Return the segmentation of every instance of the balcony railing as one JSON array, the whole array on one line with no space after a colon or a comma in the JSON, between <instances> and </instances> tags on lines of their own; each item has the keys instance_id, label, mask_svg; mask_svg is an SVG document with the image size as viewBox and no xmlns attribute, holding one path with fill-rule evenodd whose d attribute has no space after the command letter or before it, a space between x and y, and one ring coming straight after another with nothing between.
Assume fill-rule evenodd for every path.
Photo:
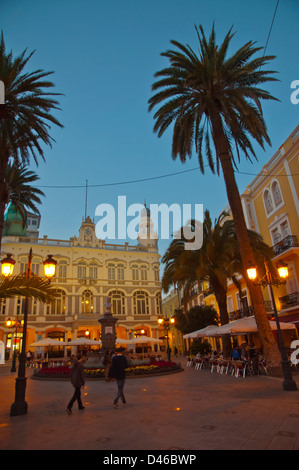
<instances>
[{"instance_id":1,"label":"balcony railing","mask_svg":"<svg viewBox=\"0 0 299 470\"><path fill-rule=\"evenodd\" d=\"M279 298L280 303L282 311L284 309L285 309L293 307L299 305L299 292L295 292L290 294Z\"/></svg>"},{"instance_id":2,"label":"balcony railing","mask_svg":"<svg viewBox=\"0 0 299 470\"><path fill-rule=\"evenodd\" d=\"M277 243L272 247L275 254L276 255L278 255L283 252L287 250L292 247L299 247L297 240L297 237L294 235L289 235L282 240Z\"/></svg>"},{"instance_id":3,"label":"balcony railing","mask_svg":"<svg viewBox=\"0 0 299 470\"><path fill-rule=\"evenodd\" d=\"M251 306L248 306L248 307L241 309L236 310L231 312L229 312L230 321L246 317L253 315L253 310Z\"/></svg>"},{"instance_id":4,"label":"balcony railing","mask_svg":"<svg viewBox=\"0 0 299 470\"><path fill-rule=\"evenodd\" d=\"M209 288L204 290L200 293L202 294L204 298L208 296L213 294L213 291Z\"/></svg>"}]
</instances>

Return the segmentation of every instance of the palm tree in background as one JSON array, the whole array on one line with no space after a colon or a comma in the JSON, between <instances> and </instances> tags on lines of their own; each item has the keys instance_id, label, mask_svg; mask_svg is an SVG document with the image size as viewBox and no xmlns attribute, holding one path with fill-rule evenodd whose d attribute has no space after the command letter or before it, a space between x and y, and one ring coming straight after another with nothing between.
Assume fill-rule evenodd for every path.
<instances>
[{"instance_id":1,"label":"palm tree in background","mask_svg":"<svg viewBox=\"0 0 299 470\"><path fill-rule=\"evenodd\" d=\"M227 287L228 279L235 274L236 246L234 234L234 228L229 221L223 222L224 218L228 215L225 212L220 215L213 228L209 212L206 209L203 224L203 240L202 247L197 250L186 250L184 245L185 241L182 237L180 240L173 240L161 261L166 264L165 270L162 279L162 286L164 291L170 287L170 284L175 282L183 284L185 289L196 280L199 284L203 281L207 282L210 290L214 293L219 309L220 324L223 325L229 323L229 316L227 306ZM230 356L231 351L230 336L223 336L223 352L226 357ZM194 225L194 221L190 221L191 226Z\"/></svg>"},{"instance_id":2,"label":"palm tree in background","mask_svg":"<svg viewBox=\"0 0 299 470\"><path fill-rule=\"evenodd\" d=\"M162 263L166 263L162 281L162 288L166 293L172 284L177 284L185 290L197 281L199 285L203 280L208 284L211 291L215 296L219 309L220 325L229 323L229 315L227 305L227 281L232 280L238 289L241 303L242 299L241 283L238 278L239 273L245 278L245 271L243 267L237 240L234 220L227 218L228 213L224 212L215 220L213 227L209 211L205 210L203 225L203 242L200 249L191 251L184 248L186 241L183 236L179 239L173 240L162 258ZM261 236L254 231L248 230L248 234L259 271L264 269L264 258L266 258L269 266L274 269L270 260L274 256L272 248L265 244ZM225 356L229 356L231 351L231 344L229 336L224 335L223 340L223 351ZM192 226L195 221L190 221ZM247 310L243 307L244 313Z\"/></svg>"},{"instance_id":3,"label":"palm tree in background","mask_svg":"<svg viewBox=\"0 0 299 470\"><path fill-rule=\"evenodd\" d=\"M41 204L41 197L46 195L41 190L31 185L31 184L36 182L39 178L37 174L27 168L26 165L17 165L14 161L9 161L6 168L5 179L4 184L3 199L0 204L0 219L3 217L2 221L0 220L0 252L1 250L1 244L2 232L1 227L3 227L4 219L4 213L9 203L11 203L17 211L21 214L23 221L23 226L25 227L27 220L27 209L37 214L39 214L38 204Z\"/></svg>"},{"instance_id":4,"label":"palm tree in background","mask_svg":"<svg viewBox=\"0 0 299 470\"><path fill-rule=\"evenodd\" d=\"M29 62L34 52L27 55L26 49L18 56L14 58L12 52L7 52L2 32L0 44L0 79L5 85L5 104L0 105L0 233L2 233L4 209L7 199L7 188L5 181L7 169L10 159L18 165L23 164L29 164L32 157L37 165L39 157L45 160L43 146L52 146L53 139L50 135L50 130L52 125L64 127L52 113L59 109L58 102L55 97L60 94L50 91L55 86L47 77L54 72L46 72L40 69L30 72L26 70Z\"/></svg>"},{"instance_id":5,"label":"palm tree in background","mask_svg":"<svg viewBox=\"0 0 299 470\"><path fill-rule=\"evenodd\" d=\"M261 107L261 99L271 100L276 99L258 86L265 82L277 80L271 76L275 72L262 69L274 56L252 57L262 49L255 46L251 40L229 57L227 55L233 34L231 28L219 46L216 42L214 25L208 40L201 26L196 29L199 45L199 55L195 53L189 45L184 45L176 41L170 41L177 50L168 50L161 55L169 60L170 65L155 74L158 79L152 86L152 90L156 92L149 100L149 110L159 106L154 115L154 130L160 138L173 123L172 146L172 159L179 157L183 163L196 152L200 168L204 172L204 149L211 171L219 173L221 167L225 182L228 200L233 215L242 263L245 269L255 261L248 234L238 189L234 173L237 163L233 153L234 145L238 162L243 154L247 159L256 158L255 152L250 142L251 138L264 148L264 143L270 143ZM258 329L269 369L279 367L281 358L268 321L261 288L249 281L248 285ZM216 163L212 158L211 139L214 144L216 155Z\"/></svg>"}]
</instances>

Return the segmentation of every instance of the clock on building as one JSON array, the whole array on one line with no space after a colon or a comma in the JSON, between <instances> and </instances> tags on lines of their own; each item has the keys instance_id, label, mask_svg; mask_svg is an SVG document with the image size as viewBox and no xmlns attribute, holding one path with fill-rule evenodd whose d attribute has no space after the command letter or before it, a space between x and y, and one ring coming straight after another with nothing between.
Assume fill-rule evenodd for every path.
<instances>
[{"instance_id":1,"label":"clock on building","mask_svg":"<svg viewBox=\"0 0 299 470\"><path fill-rule=\"evenodd\" d=\"M86 228L84 231L84 240L87 242L91 242L92 236L92 232L91 228Z\"/></svg>"}]
</instances>

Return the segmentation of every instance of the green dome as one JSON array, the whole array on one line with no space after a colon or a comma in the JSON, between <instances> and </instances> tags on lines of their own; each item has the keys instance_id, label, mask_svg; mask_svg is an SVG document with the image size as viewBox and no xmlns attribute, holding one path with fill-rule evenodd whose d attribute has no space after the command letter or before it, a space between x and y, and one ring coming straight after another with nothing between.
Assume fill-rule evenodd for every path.
<instances>
[{"instance_id":1,"label":"green dome","mask_svg":"<svg viewBox=\"0 0 299 470\"><path fill-rule=\"evenodd\" d=\"M4 236L26 236L27 234L27 229L28 223L26 223L25 229L23 226L23 220L21 215L19 211L16 211L15 207L11 202L4 217L3 237Z\"/></svg>"}]
</instances>

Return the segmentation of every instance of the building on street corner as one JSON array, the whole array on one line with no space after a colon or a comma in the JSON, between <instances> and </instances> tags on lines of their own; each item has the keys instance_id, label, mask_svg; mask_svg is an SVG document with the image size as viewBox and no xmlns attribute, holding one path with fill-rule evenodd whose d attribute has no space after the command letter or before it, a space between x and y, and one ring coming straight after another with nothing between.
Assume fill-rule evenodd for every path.
<instances>
[{"instance_id":1,"label":"building on street corner","mask_svg":"<svg viewBox=\"0 0 299 470\"><path fill-rule=\"evenodd\" d=\"M273 247L274 255L272 261L275 265L280 261L287 263L289 275L286 284L273 289L276 304L280 321L293 323L299 330L299 124L259 172L241 195L241 199L246 222L248 229L255 231L263 237L264 242ZM248 316L253 314L249 292L245 280L239 275L239 280L241 284L241 294L233 282L228 282L227 304L230 320L234 320L244 316ZM194 305L211 305L218 309L215 297L206 282L199 284L195 283L185 295L181 302L181 308L187 311ZM269 319L273 319L273 306L271 301L269 287L264 287L262 290ZM293 335L289 335L285 344L290 345L291 340L296 338L296 331ZM222 211L230 212L230 206L225 206Z\"/></svg>"},{"instance_id":2,"label":"building on street corner","mask_svg":"<svg viewBox=\"0 0 299 470\"><path fill-rule=\"evenodd\" d=\"M32 273L43 276L42 262L50 253L57 262L56 277L51 281L56 290L56 300L51 304L44 304L33 299L30 300L27 337L27 349L34 342L48 337L66 342L82 337L99 340L101 333L101 327L98 321L105 311L104 304L108 296L112 305L112 313L118 320L116 324L116 336L126 340L143 334L150 337L158 338L160 334L157 319L161 312L160 258L158 251L158 240L148 239L144 234L150 222L150 211L145 207L141 215L141 220L139 229L143 236L139 237L136 245L124 244L110 244L96 237L95 222L89 217L83 218L78 235L67 240L40 238L38 232L33 232L31 227L38 227L40 220L31 215L29 233L20 230L19 218L11 206L6 216L5 233L2 239L2 248L1 259L11 252L16 262L13 274L25 273L27 266L29 250L33 250ZM10 318L15 320L22 318L24 298L2 299L0 309L0 338L5 344L7 355L12 356L13 344L19 350L23 330L14 331L6 326L6 320ZM141 344L145 351L155 347L159 349L159 345ZM62 347L59 354L63 355L67 352Z\"/></svg>"}]
</instances>

